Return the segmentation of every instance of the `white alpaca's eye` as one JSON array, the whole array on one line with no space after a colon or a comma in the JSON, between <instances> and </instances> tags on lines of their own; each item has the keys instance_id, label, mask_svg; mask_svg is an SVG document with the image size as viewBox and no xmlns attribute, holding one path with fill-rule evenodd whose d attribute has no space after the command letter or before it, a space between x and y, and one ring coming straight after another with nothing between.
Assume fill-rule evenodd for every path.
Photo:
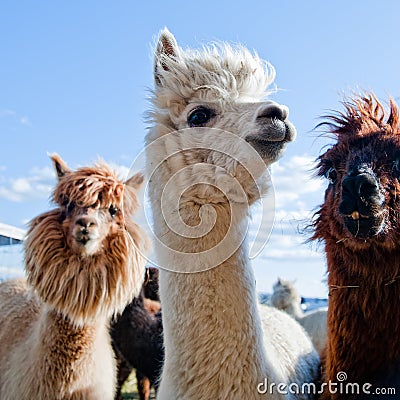
<instances>
[{"instance_id":1,"label":"white alpaca's eye","mask_svg":"<svg viewBox=\"0 0 400 400\"><path fill-rule=\"evenodd\" d=\"M188 117L188 123L190 127L192 127L201 126L205 124L215 115L213 111L207 108L203 107L200 107L192 111Z\"/></svg>"},{"instance_id":2,"label":"white alpaca's eye","mask_svg":"<svg viewBox=\"0 0 400 400\"><path fill-rule=\"evenodd\" d=\"M113 217L115 217L116 213L117 215L118 209L118 208L112 205L109 208L110 215Z\"/></svg>"}]
</instances>

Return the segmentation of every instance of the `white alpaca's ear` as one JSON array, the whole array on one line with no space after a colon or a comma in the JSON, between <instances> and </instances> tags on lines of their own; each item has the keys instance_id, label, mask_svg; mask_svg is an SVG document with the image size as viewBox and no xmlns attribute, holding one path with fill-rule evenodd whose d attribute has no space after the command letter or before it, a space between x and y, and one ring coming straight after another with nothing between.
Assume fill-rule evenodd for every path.
<instances>
[{"instance_id":1,"label":"white alpaca's ear","mask_svg":"<svg viewBox=\"0 0 400 400\"><path fill-rule=\"evenodd\" d=\"M57 178L59 179L71 171L69 167L67 165L57 153L52 154L54 155L50 155L50 157L53 162L54 168L56 172Z\"/></svg>"},{"instance_id":2,"label":"white alpaca's ear","mask_svg":"<svg viewBox=\"0 0 400 400\"><path fill-rule=\"evenodd\" d=\"M135 189L139 189L142 185L144 181L144 177L142 173L138 173L134 175L126 181L125 180L124 184L129 186Z\"/></svg>"},{"instance_id":3,"label":"white alpaca's ear","mask_svg":"<svg viewBox=\"0 0 400 400\"><path fill-rule=\"evenodd\" d=\"M167 66L172 62L170 61L174 62L178 59L180 50L176 40L172 33L165 27L160 33L156 48L154 66L154 78L157 85L161 86L162 82L160 78L163 71L168 71L171 69Z\"/></svg>"}]
</instances>

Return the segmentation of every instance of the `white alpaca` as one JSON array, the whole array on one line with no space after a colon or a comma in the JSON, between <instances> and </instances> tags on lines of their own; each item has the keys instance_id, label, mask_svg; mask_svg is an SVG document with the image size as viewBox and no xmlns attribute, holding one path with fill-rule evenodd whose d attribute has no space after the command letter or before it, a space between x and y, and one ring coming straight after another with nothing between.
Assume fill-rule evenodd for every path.
<instances>
[{"instance_id":1,"label":"white alpaca","mask_svg":"<svg viewBox=\"0 0 400 400\"><path fill-rule=\"evenodd\" d=\"M267 167L282 155L287 142L294 140L295 129L287 120L288 109L270 101L261 102L274 78L273 68L243 47L234 48L224 44L201 50L182 50L171 33L165 30L160 35L155 56L155 87L153 99L154 110L149 114L153 124L147 136L147 172L150 176L149 189L154 221L154 230L159 243L155 246L160 267L160 293L163 310L165 360L158 397L163 400L230 399L289 398L306 398L310 396L279 394L275 388L273 395L259 394L257 388L260 383L297 383L312 382L317 376L319 358L304 331L293 319L271 307L263 307L261 316L258 307L254 275L250 265L245 237L248 221L248 205L254 203L265 192Z\"/></svg>"},{"instance_id":2,"label":"white alpaca","mask_svg":"<svg viewBox=\"0 0 400 400\"><path fill-rule=\"evenodd\" d=\"M109 335L109 321L112 315L123 310L125 306L140 290L144 274L145 257L139 252L147 247L147 238L142 231L128 216L137 209L136 189L144 179L140 174L123 183L104 163L71 171L58 156L52 156L59 180L52 197L58 206L32 220L25 244L25 255L26 279L11 280L0 284L0 400L113 400L115 392L116 366Z\"/></svg>"},{"instance_id":3,"label":"white alpaca","mask_svg":"<svg viewBox=\"0 0 400 400\"><path fill-rule=\"evenodd\" d=\"M304 313L301 307L301 298L294 286L293 283L279 278L273 287L273 293L270 300L271 305L289 314L298 321L309 335L320 356L326 347L327 341L327 306L307 313Z\"/></svg>"}]
</instances>

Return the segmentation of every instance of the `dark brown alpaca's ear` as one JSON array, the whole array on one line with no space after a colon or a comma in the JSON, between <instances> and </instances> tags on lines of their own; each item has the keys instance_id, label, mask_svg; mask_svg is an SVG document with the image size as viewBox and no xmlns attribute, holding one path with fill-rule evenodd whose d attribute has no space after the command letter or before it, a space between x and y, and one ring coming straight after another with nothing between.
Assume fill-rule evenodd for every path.
<instances>
[{"instance_id":1,"label":"dark brown alpaca's ear","mask_svg":"<svg viewBox=\"0 0 400 400\"><path fill-rule=\"evenodd\" d=\"M126 181L125 180L124 184L129 186L135 189L139 189L142 185L144 181L144 177L142 173L138 173L134 175Z\"/></svg>"},{"instance_id":2,"label":"dark brown alpaca's ear","mask_svg":"<svg viewBox=\"0 0 400 400\"><path fill-rule=\"evenodd\" d=\"M155 54L154 72L154 76L155 82L158 86L162 86L162 71L168 71L171 69L167 66L172 62L177 60L179 56L179 47L174 36L169 31L166 27L161 32L158 41Z\"/></svg>"},{"instance_id":3,"label":"dark brown alpaca's ear","mask_svg":"<svg viewBox=\"0 0 400 400\"><path fill-rule=\"evenodd\" d=\"M58 154L54 153L56 154L51 155L50 157L53 162L54 168L56 172L57 178L59 179L71 171L67 165Z\"/></svg>"},{"instance_id":4,"label":"dark brown alpaca's ear","mask_svg":"<svg viewBox=\"0 0 400 400\"><path fill-rule=\"evenodd\" d=\"M394 131L398 131L399 127L399 109L394 99L390 98L390 115L387 121L387 123Z\"/></svg>"}]
</instances>

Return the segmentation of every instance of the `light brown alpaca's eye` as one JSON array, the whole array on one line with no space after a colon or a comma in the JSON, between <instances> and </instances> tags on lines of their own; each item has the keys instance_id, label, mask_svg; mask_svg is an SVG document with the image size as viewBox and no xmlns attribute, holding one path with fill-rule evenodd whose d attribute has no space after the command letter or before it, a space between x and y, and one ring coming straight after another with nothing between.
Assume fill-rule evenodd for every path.
<instances>
[{"instance_id":1,"label":"light brown alpaca's eye","mask_svg":"<svg viewBox=\"0 0 400 400\"><path fill-rule=\"evenodd\" d=\"M118 211L118 208L112 205L109 208L110 215L113 217L115 217Z\"/></svg>"},{"instance_id":2,"label":"light brown alpaca's eye","mask_svg":"<svg viewBox=\"0 0 400 400\"><path fill-rule=\"evenodd\" d=\"M325 176L332 184L336 182L337 178L337 170L336 172L335 168L331 167L325 172Z\"/></svg>"},{"instance_id":3,"label":"light brown alpaca's eye","mask_svg":"<svg viewBox=\"0 0 400 400\"><path fill-rule=\"evenodd\" d=\"M66 205L66 209L68 213L72 213L72 212L75 208L76 204L75 206L75 202L70 202Z\"/></svg>"},{"instance_id":4,"label":"light brown alpaca's eye","mask_svg":"<svg viewBox=\"0 0 400 400\"><path fill-rule=\"evenodd\" d=\"M188 117L188 123L190 127L192 127L201 126L205 124L215 115L213 111L207 108L203 107L200 107L192 111Z\"/></svg>"}]
</instances>

